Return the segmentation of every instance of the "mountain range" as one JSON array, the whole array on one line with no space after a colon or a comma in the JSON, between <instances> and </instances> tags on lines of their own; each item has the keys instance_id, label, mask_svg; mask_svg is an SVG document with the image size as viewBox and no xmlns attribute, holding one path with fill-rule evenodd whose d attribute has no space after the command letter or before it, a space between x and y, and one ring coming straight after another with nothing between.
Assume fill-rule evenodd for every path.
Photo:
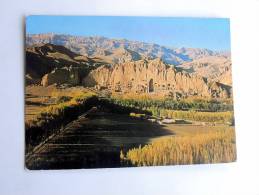
<instances>
[{"instance_id":1,"label":"mountain range","mask_svg":"<svg viewBox=\"0 0 259 195\"><path fill-rule=\"evenodd\" d=\"M160 58L165 62L173 65L177 65L207 56L222 56L229 57L229 53L225 52L221 52L213 51L208 49L192 48L175 48L163 46L156 44L137 41L132 41L125 39L112 39L100 36L79 36L65 35L50 33L45 34L30 34L26 36L26 46L42 43L50 43L56 45L60 45L64 46L72 51L81 55L85 55L91 57L107 56L105 57L111 60L110 62L118 63L118 58L121 58L122 56L117 54L123 54L126 56L131 56L138 59L142 57L151 59Z\"/></svg>"},{"instance_id":2,"label":"mountain range","mask_svg":"<svg viewBox=\"0 0 259 195\"><path fill-rule=\"evenodd\" d=\"M136 92L150 92L150 87L160 93L176 92L182 96L194 95L220 97L229 97L231 94L231 71L232 67L229 53L213 51L208 49L190 48L173 48L162 46L157 44L135 41L131 41L124 39L111 39L99 36L91 37L64 35L50 33L44 34L26 35L26 80L28 84L39 83L46 86L53 83L69 83L73 85L97 86L117 91L124 92L132 90Z\"/></svg>"}]
</instances>

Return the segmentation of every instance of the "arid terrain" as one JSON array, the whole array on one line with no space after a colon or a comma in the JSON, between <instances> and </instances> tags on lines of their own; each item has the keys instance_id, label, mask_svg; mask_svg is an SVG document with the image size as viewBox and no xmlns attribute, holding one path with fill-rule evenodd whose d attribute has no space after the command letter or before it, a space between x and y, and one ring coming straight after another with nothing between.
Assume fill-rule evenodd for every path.
<instances>
[{"instance_id":1,"label":"arid terrain","mask_svg":"<svg viewBox=\"0 0 259 195\"><path fill-rule=\"evenodd\" d=\"M26 39L25 106L26 167L30 169L55 169L121 167L188 164L231 162L236 159L233 104L232 95L231 59L229 52L217 52L206 49L190 48L170 48L156 44L120 39L111 39L103 37L89 37L53 34L54 33L27 35Z\"/></svg>"}]
</instances>

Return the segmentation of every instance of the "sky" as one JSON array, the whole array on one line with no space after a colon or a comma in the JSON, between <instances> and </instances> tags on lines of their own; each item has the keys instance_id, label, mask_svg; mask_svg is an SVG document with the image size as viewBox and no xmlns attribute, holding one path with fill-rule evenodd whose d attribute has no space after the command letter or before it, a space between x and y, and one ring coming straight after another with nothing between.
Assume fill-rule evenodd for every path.
<instances>
[{"instance_id":1,"label":"sky","mask_svg":"<svg viewBox=\"0 0 259 195\"><path fill-rule=\"evenodd\" d=\"M102 36L110 38L125 39L159 44L165 46L176 47L205 48L220 51L230 51L230 24L229 19L223 18L186 18L164 17L127 17L119 16L121 17L113 16L28 16L26 19L26 34L50 33L65 34L81 36Z\"/></svg>"}]
</instances>

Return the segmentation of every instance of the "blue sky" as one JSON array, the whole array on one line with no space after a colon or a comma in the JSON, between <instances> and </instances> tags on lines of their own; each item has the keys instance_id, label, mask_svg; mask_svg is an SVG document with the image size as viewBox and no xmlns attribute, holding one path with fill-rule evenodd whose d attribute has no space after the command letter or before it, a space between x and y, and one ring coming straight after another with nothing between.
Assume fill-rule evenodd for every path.
<instances>
[{"instance_id":1,"label":"blue sky","mask_svg":"<svg viewBox=\"0 0 259 195\"><path fill-rule=\"evenodd\" d=\"M230 27L229 20L224 18L181 18L159 17L138 17L86 16L28 16L26 19L26 33L30 34L47 33L51 32L61 34L65 34L85 36L104 36L110 38L124 38L130 40L134 40L152 43L156 43L161 45L173 47L182 47L205 48L225 51L230 50Z\"/></svg>"}]
</instances>

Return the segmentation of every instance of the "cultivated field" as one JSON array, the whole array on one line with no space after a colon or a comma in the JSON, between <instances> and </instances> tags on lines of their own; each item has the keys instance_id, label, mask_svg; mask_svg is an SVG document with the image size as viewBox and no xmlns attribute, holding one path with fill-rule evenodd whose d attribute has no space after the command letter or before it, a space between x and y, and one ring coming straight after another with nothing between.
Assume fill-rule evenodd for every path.
<instances>
[{"instance_id":1,"label":"cultivated field","mask_svg":"<svg viewBox=\"0 0 259 195\"><path fill-rule=\"evenodd\" d=\"M28 86L26 90L26 110L25 114L26 124L26 164L28 168L33 169L87 168L108 167L145 166L179 164L216 163L233 161L236 159L232 104L228 102L223 104L216 101L196 100L179 102L159 99L153 100L138 100L103 97L99 99L97 91L81 87L58 88L54 86L45 87L37 86ZM209 111L210 107L220 111ZM166 120L171 122L167 124Z\"/></svg>"}]
</instances>

